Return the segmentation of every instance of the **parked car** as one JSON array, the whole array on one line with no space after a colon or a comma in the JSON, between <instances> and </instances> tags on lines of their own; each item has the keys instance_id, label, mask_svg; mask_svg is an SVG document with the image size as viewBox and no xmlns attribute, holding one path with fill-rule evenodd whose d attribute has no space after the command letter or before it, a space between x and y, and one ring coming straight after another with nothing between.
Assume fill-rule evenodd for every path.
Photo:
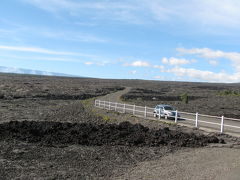
<instances>
[{"instance_id":1,"label":"parked car","mask_svg":"<svg viewBox=\"0 0 240 180\"><path fill-rule=\"evenodd\" d=\"M166 119L175 119L176 113L176 109L173 107L169 105L165 105L159 104L161 105L157 105L155 108L153 113L154 117L159 117L159 114L161 119L162 117ZM178 113L177 112L177 117L180 118L180 114Z\"/></svg>"}]
</instances>

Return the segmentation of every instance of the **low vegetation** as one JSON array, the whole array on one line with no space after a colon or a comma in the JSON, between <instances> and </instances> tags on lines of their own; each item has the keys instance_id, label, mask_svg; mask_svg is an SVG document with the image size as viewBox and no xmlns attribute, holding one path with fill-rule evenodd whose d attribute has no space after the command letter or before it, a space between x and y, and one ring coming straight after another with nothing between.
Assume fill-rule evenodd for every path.
<instances>
[{"instance_id":1,"label":"low vegetation","mask_svg":"<svg viewBox=\"0 0 240 180\"><path fill-rule=\"evenodd\" d=\"M180 98L183 103L188 104L189 100L189 97L187 93L185 93L181 95Z\"/></svg>"},{"instance_id":2,"label":"low vegetation","mask_svg":"<svg viewBox=\"0 0 240 180\"><path fill-rule=\"evenodd\" d=\"M240 96L240 91L238 90L225 90L220 92L219 91L218 95L223 96Z\"/></svg>"}]
</instances>

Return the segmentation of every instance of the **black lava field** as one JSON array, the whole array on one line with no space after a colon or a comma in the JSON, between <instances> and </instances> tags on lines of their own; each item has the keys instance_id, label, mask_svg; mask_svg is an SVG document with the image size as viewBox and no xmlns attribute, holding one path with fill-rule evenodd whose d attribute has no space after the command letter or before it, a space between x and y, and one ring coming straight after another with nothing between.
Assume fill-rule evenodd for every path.
<instances>
[{"instance_id":1,"label":"black lava field","mask_svg":"<svg viewBox=\"0 0 240 180\"><path fill-rule=\"evenodd\" d=\"M150 129L139 124L132 124L128 122L123 122L118 125L116 124L98 124L100 125L89 123L72 123L50 122L45 121L41 122L31 121L11 121L11 122L0 124L0 132L1 140L17 140L24 141L32 143L39 143L43 145L73 144L77 144L90 146L113 145L136 146L163 146L186 147L198 147L206 145L209 143L218 143L223 141L215 136L197 135L193 133L185 133L177 130L177 129L173 131L166 127L161 129L156 130Z\"/></svg>"}]
</instances>

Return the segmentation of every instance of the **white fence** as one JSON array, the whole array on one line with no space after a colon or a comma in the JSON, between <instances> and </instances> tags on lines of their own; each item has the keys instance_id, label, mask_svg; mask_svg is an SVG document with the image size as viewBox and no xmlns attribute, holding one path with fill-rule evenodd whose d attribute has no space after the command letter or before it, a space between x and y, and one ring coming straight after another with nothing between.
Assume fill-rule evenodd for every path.
<instances>
[{"instance_id":1,"label":"white fence","mask_svg":"<svg viewBox=\"0 0 240 180\"><path fill-rule=\"evenodd\" d=\"M209 128L214 130L219 131L222 133L225 132L236 133L240 134L240 119L227 118L223 116L219 117L220 116L215 116L205 115L197 113L192 113L177 111L176 109L175 116L169 117L175 121L175 123L180 123L192 126ZM157 115L157 117L154 117L154 108L150 108L146 106L145 107L141 106L132 105L128 104L124 104L115 102L104 101L100 100L95 100L95 106L101 108L109 110L117 111L117 112L133 114L133 115L143 117L147 119L161 119L161 115Z\"/></svg>"}]
</instances>

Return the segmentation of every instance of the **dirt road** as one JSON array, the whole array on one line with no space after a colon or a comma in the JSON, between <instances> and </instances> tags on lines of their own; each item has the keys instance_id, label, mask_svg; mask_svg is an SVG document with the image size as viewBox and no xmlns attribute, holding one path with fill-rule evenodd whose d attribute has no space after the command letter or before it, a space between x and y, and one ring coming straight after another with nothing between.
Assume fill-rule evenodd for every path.
<instances>
[{"instance_id":1,"label":"dirt road","mask_svg":"<svg viewBox=\"0 0 240 180\"><path fill-rule=\"evenodd\" d=\"M131 87L126 87L124 90L115 92L115 93L108 94L108 95L98 98L99 100L103 100L113 102L121 102L120 97L125 94L129 92L131 89Z\"/></svg>"}]
</instances>

